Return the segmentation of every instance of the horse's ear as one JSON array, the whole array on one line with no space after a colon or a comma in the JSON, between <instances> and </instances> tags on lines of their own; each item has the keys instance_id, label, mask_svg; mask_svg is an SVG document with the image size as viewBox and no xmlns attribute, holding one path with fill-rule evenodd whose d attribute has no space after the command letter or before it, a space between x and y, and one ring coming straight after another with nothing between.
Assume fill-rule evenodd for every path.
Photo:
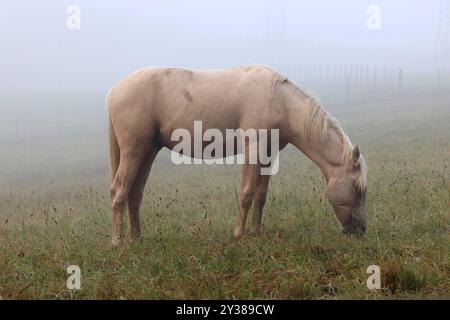
<instances>
[{"instance_id":1,"label":"horse's ear","mask_svg":"<svg viewBox=\"0 0 450 320\"><path fill-rule=\"evenodd\" d=\"M358 162L360 155L360 153L358 145L355 145L352 151L352 163L355 164Z\"/></svg>"}]
</instances>

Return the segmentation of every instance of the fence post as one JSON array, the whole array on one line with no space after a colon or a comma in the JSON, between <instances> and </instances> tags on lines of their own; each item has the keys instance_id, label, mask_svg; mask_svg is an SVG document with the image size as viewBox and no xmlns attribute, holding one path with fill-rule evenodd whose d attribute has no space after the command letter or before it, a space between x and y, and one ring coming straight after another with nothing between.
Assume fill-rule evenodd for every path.
<instances>
[{"instance_id":1,"label":"fence post","mask_svg":"<svg viewBox=\"0 0 450 320\"><path fill-rule=\"evenodd\" d=\"M401 68L399 68L398 73L398 90L400 94L403 92L403 72Z\"/></svg>"},{"instance_id":2,"label":"fence post","mask_svg":"<svg viewBox=\"0 0 450 320\"><path fill-rule=\"evenodd\" d=\"M346 85L347 91L346 89L347 95L347 101L351 100L350 99L350 95L351 83L351 77L349 76L347 76L347 87Z\"/></svg>"},{"instance_id":3,"label":"fence post","mask_svg":"<svg viewBox=\"0 0 450 320\"><path fill-rule=\"evenodd\" d=\"M441 87L441 70L439 67L437 71L438 81L438 91L440 91Z\"/></svg>"},{"instance_id":4,"label":"fence post","mask_svg":"<svg viewBox=\"0 0 450 320\"><path fill-rule=\"evenodd\" d=\"M63 127L63 113L64 112L60 111L59 127L59 134L62 135L63 129L62 131Z\"/></svg>"},{"instance_id":5,"label":"fence post","mask_svg":"<svg viewBox=\"0 0 450 320\"><path fill-rule=\"evenodd\" d=\"M356 81L360 81L361 77L361 71L360 64L356 64L355 67L355 79Z\"/></svg>"},{"instance_id":6,"label":"fence post","mask_svg":"<svg viewBox=\"0 0 450 320\"><path fill-rule=\"evenodd\" d=\"M365 70L365 82L367 86L369 83L369 67L366 63Z\"/></svg>"},{"instance_id":7,"label":"fence post","mask_svg":"<svg viewBox=\"0 0 450 320\"><path fill-rule=\"evenodd\" d=\"M374 66L373 76L374 86L375 90L377 87L377 68L378 67Z\"/></svg>"},{"instance_id":8,"label":"fence post","mask_svg":"<svg viewBox=\"0 0 450 320\"><path fill-rule=\"evenodd\" d=\"M20 116L16 115L15 127L15 131L16 143L18 142L19 138L19 117Z\"/></svg>"}]
</instances>

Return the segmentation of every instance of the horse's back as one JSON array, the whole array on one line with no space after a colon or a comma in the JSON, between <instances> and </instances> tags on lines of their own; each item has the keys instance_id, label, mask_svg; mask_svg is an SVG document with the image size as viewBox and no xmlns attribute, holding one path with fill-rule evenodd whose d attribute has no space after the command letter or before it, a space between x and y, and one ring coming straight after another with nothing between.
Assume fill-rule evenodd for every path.
<instances>
[{"instance_id":1,"label":"horse's back","mask_svg":"<svg viewBox=\"0 0 450 320\"><path fill-rule=\"evenodd\" d=\"M263 65L246 65L225 69L207 70L171 67L148 67L134 72L116 84L109 95L108 102L108 110L114 122L126 123L128 127L151 129L157 127L161 136L167 141L174 128L192 128L194 121L202 121L205 128L217 128L221 130L243 127L265 126L265 122L269 121L271 110L269 104L273 102L272 96L275 87L286 79L273 69Z\"/></svg>"},{"instance_id":2,"label":"horse's back","mask_svg":"<svg viewBox=\"0 0 450 320\"><path fill-rule=\"evenodd\" d=\"M223 69L199 69L172 67L149 67L138 70L130 74L116 84L111 91L121 91L125 94L134 95L139 92L142 96L153 94L163 95L167 98L173 97L177 93L185 94L187 90L193 90L197 96L206 98L224 94L231 95L239 93L241 97L252 94L259 95L264 95L270 91L275 83L281 79L285 80L277 71L266 65L244 65L241 66Z\"/></svg>"}]
</instances>

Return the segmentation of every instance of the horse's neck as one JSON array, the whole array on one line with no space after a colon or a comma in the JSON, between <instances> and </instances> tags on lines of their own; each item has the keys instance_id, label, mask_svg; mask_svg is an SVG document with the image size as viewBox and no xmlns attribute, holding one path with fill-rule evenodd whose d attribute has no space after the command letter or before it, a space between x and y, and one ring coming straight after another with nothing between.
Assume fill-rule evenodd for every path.
<instances>
[{"instance_id":1,"label":"horse's neck","mask_svg":"<svg viewBox=\"0 0 450 320\"><path fill-rule=\"evenodd\" d=\"M337 132L333 132L333 128L329 128L327 140L322 144L318 144L312 140L300 137L296 137L292 143L317 165L325 177L327 181L334 176L336 176L342 167L341 161L342 149L343 148L342 143L337 134Z\"/></svg>"},{"instance_id":2,"label":"horse's neck","mask_svg":"<svg viewBox=\"0 0 450 320\"><path fill-rule=\"evenodd\" d=\"M304 116L304 100L297 98L292 103L290 113L292 115L290 123L291 131L292 135L290 139L292 144L296 146L300 150L318 166L327 180L339 174L342 168L342 157L345 140L344 141L332 124L328 125L326 140L321 143L316 142L313 137L309 138L304 136L299 131L299 126L302 116Z\"/></svg>"}]
</instances>

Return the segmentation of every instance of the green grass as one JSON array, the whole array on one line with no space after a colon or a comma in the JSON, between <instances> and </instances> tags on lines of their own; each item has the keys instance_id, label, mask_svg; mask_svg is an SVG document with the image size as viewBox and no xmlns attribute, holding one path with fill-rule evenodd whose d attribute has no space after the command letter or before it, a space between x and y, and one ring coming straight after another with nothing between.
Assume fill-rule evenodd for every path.
<instances>
[{"instance_id":1,"label":"green grass","mask_svg":"<svg viewBox=\"0 0 450 320\"><path fill-rule=\"evenodd\" d=\"M367 235L360 240L342 234L324 194L324 183L318 169L295 149L283 152L279 173L271 179L268 200L263 219L263 234L257 238L247 233L240 242L231 238L238 209L236 194L240 179L240 168L236 166L167 166L162 155L151 174L142 208L143 242L118 249L110 248L110 231L111 219L106 170L84 177L70 171L73 177L58 178L48 173L42 180L21 188L2 189L0 199L0 297L6 299L162 299L175 298L222 299L341 299L348 298L375 299L441 297L450 297L450 127L450 106L447 99L430 101L428 96L426 106L424 100L412 99L399 106L398 101L373 102L363 111L353 106L353 117L340 117L344 127L354 142L359 144L369 166L369 191L368 195L369 225ZM66 267L73 264L80 266L82 275L82 290L69 291L66 287ZM372 292L366 288L367 266L380 265L382 273L382 290Z\"/></svg>"}]
</instances>

